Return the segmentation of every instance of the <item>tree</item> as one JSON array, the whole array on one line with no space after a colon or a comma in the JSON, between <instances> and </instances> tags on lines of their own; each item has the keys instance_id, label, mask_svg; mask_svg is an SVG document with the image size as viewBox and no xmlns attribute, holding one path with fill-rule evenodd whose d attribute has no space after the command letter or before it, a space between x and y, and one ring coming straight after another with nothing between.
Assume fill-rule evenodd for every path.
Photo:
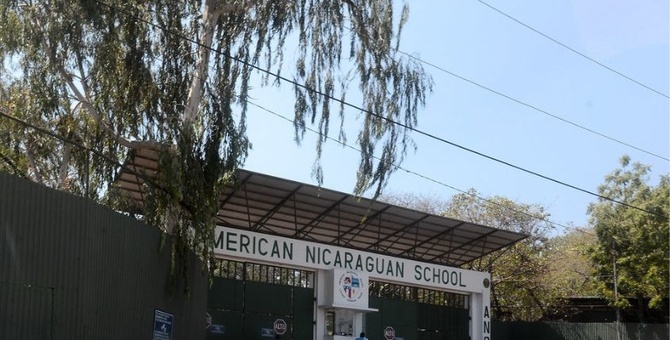
<instances>
[{"instance_id":1,"label":"tree","mask_svg":"<svg viewBox=\"0 0 670 340\"><path fill-rule=\"evenodd\" d=\"M377 199L380 201L385 202L393 205L405 207L416 210L436 215L441 215L450 208L451 201L437 196L426 195L419 193L404 193L396 192L398 193L386 192Z\"/></svg>"},{"instance_id":2,"label":"tree","mask_svg":"<svg viewBox=\"0 0 670 340\"><path fill-rule=\"evenodd\" d=\"M547 243L546 257L548 265L548 269L542 279L547 287L545 301L549 302L543 318L553 320L565 320L578 310L571 305L571 298L594 297L599 296L596 284L597 281L592 272L593 265L589 256L589 250L596 242L595 233L589 228L573 228L563 234L552 237Z\"/></svg>"},{"instance_id":3,"label":"tree","mask_svg":"<svg viewBox=\"0 0 670 340\"><path fill-rule=\"evenodd\" d=\"M341 141L346 138L343 127L347 89L354 84L363 95L361 107L365 110L357 139L361 152L355 192L360 194L374 187L377 196L408 150L414 147L407 131L416 124L418 112L433 84L420 65L397 52L401 30L409 15L406 4L398 15L391 1L368 0L223 1L70 0L64 1L0 0L0 62L13 68L6 80L10 98L1 104L3 145L0 167L40 182L95 198L115 192L109 186L124 159L134 151L147 147L160 153L160 172L146 189L146 203L142 215L146 221L173 234L177 238L175 253L180 254L189 248L200 250L202 258L211 258L214 218L218 208L218 193L244 161L250 146L246 131L246 116L252 74L260 74L264 85L293 85L295 96L295 132L297 141L301 141L307 124L316 124L321 134L316 146L315 175L320 183L323 178L319 159L333 117L330 107L337 105ZM283 76L285 41L294 36L299 46L292 78ZM50 131L63 140L47 137L27 124ZM20 118L24 123L6 120L7 115ZM93 150L97 156L90 158L85 149Z\"/></svg>"},{"instance_id":4,"label":"tree","mask_svg":"<svg viewBox=\"0 0 670 340\"><path fill-rule=\"evenodd\" d=\"M668 268L669 254L670 179L667 175L661 176L659 183L655 187L648 184L650 167L639 163L631 163L629 156L623 156L620 161L620 167L605 177L605 182L597 189L600 195L609 199L601 198L589 206L590 221L597 235L597 244L592 248L591 257L595 265L595 272L599 279L598 288L616 307L628 307L628 298L638 299L638 314L640 320L644 320L645 305L651 308L660 308L670 289ZM614 203L610 200L616 200L625 204ZM615 281L618 292L615 292ZM616 275L613 271L616 265Z\"/></svg>"},{"instance_id":5,"label":"tree","mask_svg":"<svg viewBox=\"0 0 670 340\"><path fill-rule=\"evenodd\" d=\"M548 247L546 254L549 265L549 270L544 278L552 288L552 295L559 299L574 297L590 297L597 296L596 282L592 274L592 265L589 255L589 249L596 243L596 238L593 230L586 228L573 228L573 230L561 235L553 237L547 243Z\"/></svg>"},{"instance_id":6,"label":"tree","mask_svg":"<svg viewBox=\"0 0 670 340\"><path fill-rule=\"evenodd\" d=\"M504 197L497 196L484 199L476 190L472 189L465 193L457 194L447 201L434 198L411 194L384 196L383 199L387 202L435 214L501 229L523 233L530 236L514 245L487 255L464 266L464 268L491 273L491 305L493 316L499 320L512 321L533 321L539 319L552 302L551 286L543 280L549 268L549 264L544 254L547 250L547 235L552 227L547 221L549 215L542 206L519 203Z\"/></svg>"},{"instance_id":7,"label":"tree","mask_svg":"<svg viewBox=\"0 0 670 340\"><path fill-rule=\"evenodd\" d=\"M442 214L446 216L492 227L527 234L527 238L511 246L483 257L467 265L468 269L490 272L491 276L491 308L495 318L506 321L533 321L538 319L545 313L547 306L551 303L549 287L542 280L548 269L548 262L543 254L547 248L547 235L553 226L547 222L549 215L542 206L519 203L504 197L496 196L483 199L476 190L472 189L466 193L454 195L449 209Z\"/></svg>"}]
</instances>

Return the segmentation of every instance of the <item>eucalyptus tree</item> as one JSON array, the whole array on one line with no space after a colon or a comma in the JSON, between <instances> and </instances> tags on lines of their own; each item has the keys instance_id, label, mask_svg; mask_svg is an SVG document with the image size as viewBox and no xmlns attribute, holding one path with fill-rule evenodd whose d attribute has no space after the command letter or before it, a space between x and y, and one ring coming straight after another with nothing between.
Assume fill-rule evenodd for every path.
<instances>
[{"instance_id":1,"label":"eucalyptus tree","mask_svg":"<svg viewBox=\"0 0 670 340\"><path fill-rule=\"evenodd\" d=\"M359 194L371 189L378 195L406 153L414 147L409 135L433 82L419 64L397 52L401 30L408 17L408 5L398 6L391 0L253 1L218 1L84 0L72 1L0 0L0 59L14 92L1 108L3 115L13 116L51 132L67 141L52 139L3 116L0 129L11 138L11 148L3 148L2 167L24 173L30 178L91 196L113 192L108 189L123 159L137 150L150 148L160 154L160 171L147 189L147 200L142 214L147 221L177 236L177 254L188 248L200 250L203 257L210 257L218 192L244 161L251 144L246 133L247 102L253 77L261 74L263 86L291 86L295 95L295 138L300 142L309 123L317 126L321 135L316 144L315 175L322 182L321 151L333 120L339 124L339 139L345 139L344 116L361 116L357 138L361 151L355 191ZM349 107L347 93L351 86L363 95L353 109ZM289 47L296 50L295 65L284 66L284 56ZM81 148L94 150L100 157L84 157ZM298 46L287 46L287 42L296 40Z\"/></svg>"},{"instance_id":2,"label":"eucalyptus tree","mask_svg":"<svg viewBox=\"0 0 670 340\"><path fill-rule=\"evenodd\" d=\"M629 307L628 299L638 299L638 315L643 321L646 308L667 308L663 301L668 298L670 289L669 283L670 279L668 264L669 258L670 218L670 179L668 175L661 176L657 186L651 185L649 175L650 167L639 163L631 163L630 157L624 155L620 161L620 167L605 177L605 182L597 189L600 195L609 199L602 198L589 206L590 221L596 233L597 241L590 253L598 283L599 291L618 307ZM616 200L625 204L614 203L610 200Z\"/></svg>"}]
</instances>

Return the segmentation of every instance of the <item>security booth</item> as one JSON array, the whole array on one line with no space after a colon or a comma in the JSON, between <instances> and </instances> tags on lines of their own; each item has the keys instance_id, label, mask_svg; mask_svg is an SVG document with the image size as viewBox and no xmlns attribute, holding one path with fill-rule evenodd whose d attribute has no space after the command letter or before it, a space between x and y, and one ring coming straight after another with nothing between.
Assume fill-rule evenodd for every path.
<instances>
[{"instance_id":1,"label":"security booth","mask_svg":"<svg viewBox=\"0 0 670 340\"><path fill-rule=\"evenodd\" d=\"M456 339L491 340L490 274L459 268L465 264L523 239L526 235L443 217L293 181L244 170L239 170L236 184L225 188L221 194L214 248L216 261L205 320L209 339L286 339L351 340L364 330L370 339ZM152 150L139 150L125 165L134 171L121 171L117 183L136 200L142 201L142 178L135 174L157 172L158 155Z\"/></svg>"}]
</instances>

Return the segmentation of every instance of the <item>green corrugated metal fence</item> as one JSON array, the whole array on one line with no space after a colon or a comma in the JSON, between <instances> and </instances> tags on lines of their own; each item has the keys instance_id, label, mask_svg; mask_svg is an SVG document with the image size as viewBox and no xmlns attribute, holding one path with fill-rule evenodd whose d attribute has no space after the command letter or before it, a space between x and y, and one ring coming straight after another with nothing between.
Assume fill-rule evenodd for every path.
<instances>
[{"instance_id":1,"label":"green corrugated metal fence","mask_svg":"<svg viewBox=\"0 0 670 340\"><path fill-rule=\"evenodd\" d=\"M499 340L531 339L554 340L617 340L617 332L615 323L577 323L545 322L493 322L492 339ZM620 325L621 340L668 340L670 336L668 324L636 324L629 323Z\"/></svg>"},{"instance_id":2,"label":"green corrugated metal fence","mask_svg":"<svg viewBox=\"0 0 670 340\"><path fill-rule=\"evenodd\" d=\"M194 257L191 265L191 298L186 298L177 286L175 296L168 296L170 253L170 241L168 236L164 249L159 252L160 231L82 198L58 191L0 172L0 339L152 339L155 308L174 315L172 339L204 339L204 319L206 307L207 278L202 276L199 262Z\"/></svg>"}]
</instances>

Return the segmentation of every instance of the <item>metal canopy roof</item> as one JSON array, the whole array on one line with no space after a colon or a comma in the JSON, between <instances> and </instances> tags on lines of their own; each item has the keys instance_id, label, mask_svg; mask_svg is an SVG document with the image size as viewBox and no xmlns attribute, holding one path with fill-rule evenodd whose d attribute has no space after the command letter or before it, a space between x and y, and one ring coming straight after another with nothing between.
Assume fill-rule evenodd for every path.
<instances>
[{"instance_id":1,"label":"metal canopy roof","mask_svg":"<svg viewBox=\"0 0 670 340\"><path fill-rule=\"evenodd\" d=\"M224 226L249 230L309 241L346 247L425 262L454 266L459 266L524 239L526 235L430 214L311 185L244 170L239 170L237 184L228 187L221 193L217 224ZM115 183L139 203L143 203L142 185L145 181L138 174L152 176L157 172L158 156L156 150L140 149L125 165Z\"/></svg>"}]
</instances>

